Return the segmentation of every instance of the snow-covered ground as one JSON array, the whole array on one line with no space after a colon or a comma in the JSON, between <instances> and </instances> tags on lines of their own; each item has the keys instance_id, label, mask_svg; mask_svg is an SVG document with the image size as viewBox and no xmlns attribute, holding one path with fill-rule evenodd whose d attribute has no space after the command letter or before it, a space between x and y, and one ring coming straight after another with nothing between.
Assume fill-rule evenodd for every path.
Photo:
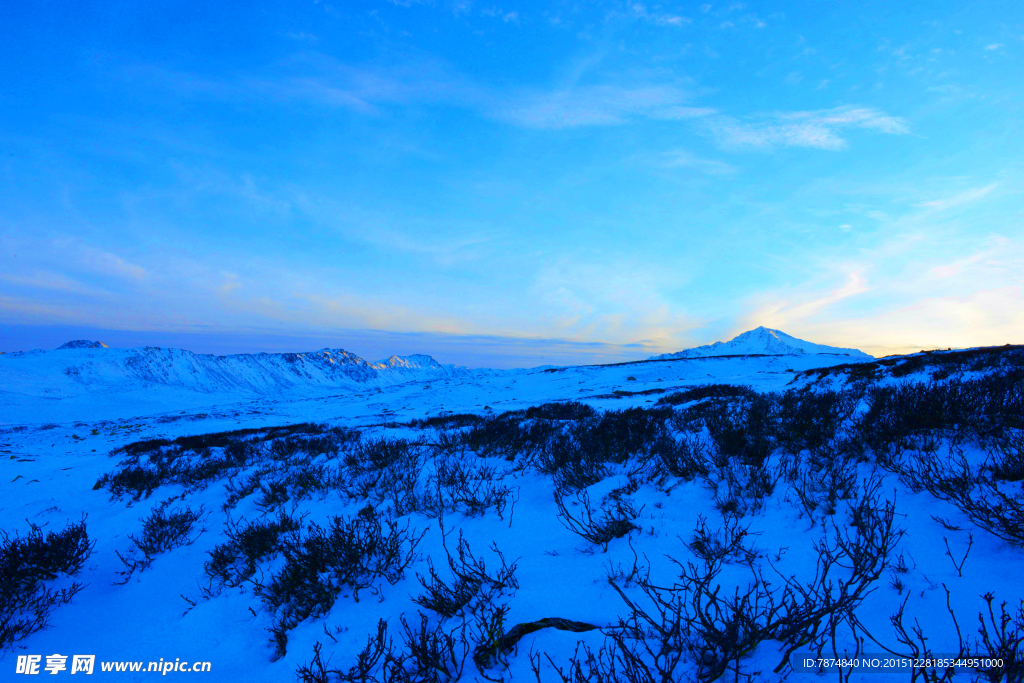
<instances>
[{"instance_id":1,"label":"snow-covered ground","mask_svg":"<svg viewBox=\"0 0 1024 683\"><path fill-rule=\"evenodd\" d=\"M166 349L77 348L0 356L0 455L6 463L0 490L0 529L24 536L34 524L46 532L83 519L96 548L76 580L85 585L70 603L55 608L47 626L0 654L0 678L11 681L20 655L95 654L98 661L211 661L211 681L294 681L296 669L311 662L318 642L326 666L348 671L383 617L397 648L402 645L401 615L418 628L420 611L450 631L462 617L444 619L417 604L430 557L442 578L450 577L440 528L443 522L450 553L461 533L491 573L501 565L492 544L514 565L518 587L495 596L495 605L507 605L503 628L553 617L604 628L579 633L549 627L525 635L512 652L479 672L468 654L462 680L536 680L530 661L538 662L543 680L561 681L552 666L567 668L581 641L597 653L617 620L631 613L617 587L636 604L644 604L630 571L638 566L656 586L673 586L688 562L703 567L694 549L694 531L702 518L713 532L733 519L752 560L733 554L714 577L727 598L754 582L772 594L791 580L813 585L819 543L854 533L848 508L876 477L875 509L893 501L898 538L886 569L871 583L856 611L861 624L878 642L864 641L863 653L910 652L896 637L890 618L905 603L907 630L918 620L933 654L957 653L956 628L974 637L988 591L1014 615L1024 594L1022 549L976 526L959 508L924 491L915 492L870 457L846 464L861 492L839 502L834 514L808 510L785 480L740 518L719 510L730 486L721 471L704 477L640 476L641 457L606 465L602 479L584 489L596 510L628 504L634 529L604 546L588 542L559 521L555 478L515 455L479 454L462 446L442 449L443 438L466 431L411 425L407 422L454 412L488 416L554 402L577 401L603 412L652 407L674 392L706 384L744 385L758 392L779 392L810 381L803 371L852 361L844 354L687 358L615 365L500 371L442 367L425 355L372 364L340 351L219 358ZM229 478L215 478L202 486L162 485L148 496L116 498L97 481L118 469L126 454L110 452L140 440L307 423L360 430L362 444L377 438L410 440L427 482L441 457L458 459L471 469L483 467L511 493L500 515L494 506L472 516L458 506L441 516L420 510L408 513L384 495L353 496L351 485L292 499L277 510L325 529L334 515L357 520L370 504L373 515L424 534L405 575L359 593L343 589L327 613L308 616L289 629L283 655L268 630L289 606L272 606L257 593L285 569L280 554L260 562L254 578L232 589L213 582L205 568L231 521L266 519L257 491L226 510ZM203 509L190 544L155 555L152 565L125 578L123 560L155 509L169 499L168 510ZM768 638L741 659L743 670L755 680L775 680L783 644ZM301 464L353 475L344 448ZM854 676L851 680L911 680L908 670ZM686 680L699 669L692 658L680 664L672 680ZM967 443L963 452L975 466L987 456L981 446ZM561 490L569 513L582 514L584 502ZM235 488L261 464L231 471ZM147 680L155 673L104 673L125 680ZM830 570L838 582L851 576L843 560ZM776 450L767 463L781 472L788 460ZM697 426L692 434L670 430L677 439L710 437ZM1006 494L1021 501L1020 482L1003 484ZM855 641L847 625L838 630L842 648ZM816 674L787 672L790 680L811 680ZM481 630L467 613L470 641ZM287 459L272 463L279 475L290 467ZM929 379L921 373L900 380Z\"/></svg>"}]
</instances>

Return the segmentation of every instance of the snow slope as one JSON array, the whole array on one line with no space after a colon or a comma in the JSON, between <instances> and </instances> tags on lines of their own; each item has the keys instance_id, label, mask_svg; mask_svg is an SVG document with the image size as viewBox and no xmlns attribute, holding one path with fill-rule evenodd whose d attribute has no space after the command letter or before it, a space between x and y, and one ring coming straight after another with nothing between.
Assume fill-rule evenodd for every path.
<instances>
[{"instance_id":1,"label":"snow slope","mask_svg":"<svg viewBox=\"0 0 1024 683\"><path fill-rule=\"evenodd\" d=\"M153 390L115 373L110 381L140 388L108 396L100 391L52 401L17 425L3 412L0 443L6 476L0 480L0 531L25 534L31 523L51 531L85 518L96 548L78 580L88 585L70 602L55 609L50 626L22 640L14 651L0 652L0 680L13 679L18 655L95 654L98 661L211 661L210 681L291 681L298 666L309 663L319 641L329 667L349 668L381 617L388 619L395 643L402 643L401 614L415 627L421 607L412 600L424 592L415 574L428 575L427 556L447 578L442 531L451 550L461 533L492 571L498 564L492 542L517 566L518 590L508 597L507 626L555 616L609 627L627 610L608 582L609 574L649 560L652 577L670 584L680 571L666 557L698 561L686 545L702 518L714 529L723 523L713 487L701 479L643 483L634 492L626 465L588 489L593 503L627 498L637 510L637 530L603 548L589 544L560 523L550 478L497 457L467 453L466 466L494 468L494 476L515 487L514 515L451 513L442 520L417 513L395 517L424 534L420 558L397 583L379 582L378 592L339 596L329 613L306 619L289 632L287 655L275 660L270 632L274 617L249 583L210 594L205 565L234 522L266 519L253 492L231 512L224 512L227 480L191 492L178 485L163 486L142 500L116 499L93 484L121 463L109 451L137 440L313 421L362 430L365 441L381 438L437 441L437 431L412 429L402 423L444 412L490 414L558 400L579 400L600 411L647 406L671 391L704 383L744 384L765 392L784 389L798 373L816 366L849 362L845 356L791 356L711 357L601 366L436 374L428 357L393 358L366 366L375 373L409 373L410 382L359 382L334 393L306 390L297 379L288 394L210 394L157 384L181 405L142 400ZM897 501L900 527L908 532L895 553L908 568L887 571L876 581L860 612L867 626L889 647L905 650L893 637L889 618L906 599L907 624L919 620L938 653L950 652L956 629L946 610L945 585L953 591L952 605L966 631L975 632L981 594L990 591L1013 607L1024 594L1019 580L1022 551L977 528L956 507L925 492L907 490L891 473L875 472L869 463L854 463L858 482L874 474L883 477L879 491ZM847 530L845 502L835 516L807 516L788 485L781 481L763 509L740 520L774 590L790 577L810 580L815 570L814 544L832 533L832 522ZM158 555L152 565L122 585L121 560L155 508L168 499L175 509L203 507L202 529L193 543ZM507 669L488 672L505 680L535 681L529 663L530 652L548 653L557 666L566 666L580 640L597 649L604 640L600 631L581 633L545 629L525 636ZM326 527L333 515L356 516L367 502L338 492L295 501L294 515ZM768 641L744 661L754 680L781 681L770 672L779 660L776 644ZM722 574L723 596L749 584L751 572L741 563L731 563ZM104 419L74 422L68 407L109 399ZM908 671L891 674L863 674L849 680L873 683L910 680ZM112 349L62 350L79 367ZM283 565L280 557L262 563L257 578L266 584ZM541 659L543 681L560 681L546 659ZM25 354L20 358L49 368L51 356ZM312 464L335 468L341 459L323 454ZM153 680L152 672L115 676L126 681ZM787 681L828 680L813 674L792 673ZM481 680L470 663L462 681ZM971 446L966 452L972 459L983 455ZM39 379L32 391L47 388Z\"/></svg>"},{"instance_id":2,"label":"snow slope","mask_svg":"<svg viewBox=\"0 0 1024 683\"><path fill-rule=\"evenodd\" d=\"M825 354L846 356L854 360L873 360L872 356L856 349L832 347L800 340L778 330L766 328L762 326L741 334L727 342L718 342L673 353L654 356L649 360L658 360L735 355L792 355Z\"/></svg>"}]
</instances>

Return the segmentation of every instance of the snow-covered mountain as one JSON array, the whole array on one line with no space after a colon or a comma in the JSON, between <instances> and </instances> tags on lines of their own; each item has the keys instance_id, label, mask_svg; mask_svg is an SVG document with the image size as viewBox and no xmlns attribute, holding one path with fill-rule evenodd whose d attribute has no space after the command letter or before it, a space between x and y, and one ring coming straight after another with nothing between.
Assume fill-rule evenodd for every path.
<instances>
[{"instance_id":1,"label":"snow-covered mountain","mask_svg":"<svg viewBox=\"0 0 1024 683\"><path fill-rule=\"evenodd\" d=\"M129 391L167 387L205 393L276 394L292 390L361 389L373 386L389 386L419 379L426 380L460 375L468 370L452 365L443 365L427 355L397 356L372 364L344 349L326 349L305 353L264 353L221 356L195 353L181 349L154 347L127 349L109 348L99 342L75 341L63 345L58 350L7 353L0 360L0 387L24 394L57 398L101 391Z\"/></svg>"},{"instance_id":2,"label":"snow-covered mountain","mask_svg":"<svg viewBox=\"0 0 1024 683\"><path fill-rule=\"evenodd\" d=\"M423 354L415 354L408 356L399 356L393 355L387 359L371 364L373 368L380 370L410 371L414 372L423 370L432 371L441 370L445 367L437 362L433 357Z\"/></svg>"},{"instance_id":3,"label":"snow-covered mountain","mask_svg":"<svg viewBox=\"0 0 1024 683\"><path fill-rule=\"evenodd\" d=\"M100 341L78 340L73 340L62 345L56 350L92 348L108 348L108 346Z\"/></svg>"},{"instance_id":4,"label":"snow-covered mountain","mask_svg":"<svg viewBox=\"0 0 1024 683\"><path fill-rule=\"evenodd\" d=\"M809 342L795 338L781 331L767 328L762 326L739 335L727 342L718 342L673 353L654 356L648 360L664 360L739 355L814 355L823 354L848 356L853 360L873 360L873 357L857 349L833 347Z\"/></svg>"}]
</instances>

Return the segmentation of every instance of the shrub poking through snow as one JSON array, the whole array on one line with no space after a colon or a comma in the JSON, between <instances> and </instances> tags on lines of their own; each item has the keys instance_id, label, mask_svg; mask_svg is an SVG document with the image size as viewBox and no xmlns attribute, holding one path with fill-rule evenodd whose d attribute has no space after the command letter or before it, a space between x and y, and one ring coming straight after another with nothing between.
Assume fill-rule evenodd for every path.
<instances>
[{"instance_id":1,"label":"shrub poking through snow","mask_svg":"<svg viewBox=\"0 0 1024 683\"><path fill-rule=\"evenodd\" d=\"M655 476L669 475L690 481L698 477L707 477L710 471L711 464L709 460L709 447L705 439L700 435L685 433L678 440L670 435L665 435L660 438L652 445L651 452L657 459L654 465L654 472Z\"/></svg>"},{"instance_id":2,"label":"shrub poking through snow","mask_svg":"<svg viewBox=\"0 0 1024 683\"><path fill-rule=\"evenodd\" d=\"M206 574L224 586L237 587L254 575L260 562L265 561L279 554L282 546L281 539L283 534L299 531L302 525L302 520L282 512L275 518L266 518L246 523L242 520L234 521L229 518L225 526L226 543L218 544L210 554L210 559L205 565Z\"/></svg>"},{"instance_id":3,"label":"shrub poking through snow","mask_svg":"<svg viewBox=\"0 0 1024 683\"><path fill-rule=\"evenodd\" d=\"M577 402L559 402L557 403L548 403L527 408L523 414L526 419L534 419L576 421L598 417L598 412L589 405Z\"/></svg>"},{"instance_id":4,"label":"shrub poking through snow","mask_svg":"<svg viewBox=\"0 0 1024 683\"><path fill-rule=\"evenodd\" d=\"M204 515L204 508L201 504L196 511L187 506L168 511L173 498L158 505L144 522L142 533L138 536L128 535L133 544L125 555L115 551L125 569L119 573L125 580L116 583L123 585L128 582L136 571L143 571L151 566L156 556L167 551L192 544L206 529L202 528L195 532L195 525Z\"/></svg>"},{"instance_id":5,"label":"shrub poking through snow","mask_svg":"<svg viewBox=\"0 0 1024 683\"><path fill-rule=\"evenodd\" d=\"M346 670L329 668L329 662L323 660L321 643L315 643L313 660L297 669L297 679L303 683L446 683L459 680L463 675L471 645L466 623L447 629L421 614L412 626L403 614L397 619L401 625L401 645L397 646L388 634L388 621L379 619L376 633L370 636L364 649L358 654L355 664Z\"/></svg>"},{"instance_id":6,"label":"shrub poking through snow","mask_svg":"<svg viewBox=\"0 0 1024 683\"><path fill-rule=\"evenodd\" d=\"M751 565L752 579L745 588L736 587L731 594L722 594L720 576L725 555L719 551L707 552L702 564L675 562L680 570L679 579L668 586L653 582L647 572L641 572L632 590L610 583L630 611L615 626L605 629L606 644L596 652L584 647L565 669L549 660L557 676L566 683L627 681L631 683L680 680L684 669L692 666L692 676L699 681L715 681L728 673L737 679L748 679L751 674L744 670L743 661L762 642L775 641L783 645L776 674L787 668L790 656L801 647L820 651L829 644L836 628L848 621L888 564L890 556L904 533L894 526L895 510L890 503L880 506L875 489L863 493L874 505L866 506L872 513L852 532L835 527L832 538L816 543L817 571L809 582L783 577L777 589L763 576L761 568ZM540 657L531 658L534 670L540 677Z\"/></svg>"},{"instance_id":7,"label":"shrub poking through snow","mask_svg":"<svg viewBox=\"0 0 1024 683\"><path fill-rule=\"evenodd\" d=\"M1007 602L1000 603L998 616L994 606L995 596L990 592L981 595L987 607L978 613L979 626L975 638L964 635L951 604L951 590L942 583L946 598L946 610L957 635L956 651L949 647L946 651L959 660L978 659L980 666L970 667L979 675L972 680L996 683L1015 683L1024 679L1024 601L1020 602L1016 610L1007 610ZM909 595L889 619L894 628L896 639L909 653L908 657L913 663L909 670L912 682L921 679L927 682L950 683L957 671L968 667L950 667L944 670L927 667L917 662L935 658L936 654L922 625L916 620L912 627L903 622Z\"/></svg>"},{"instance_id":8,"label":"shrub poking through snow","mask_svg":"<svg viewBox=\"0 0 1024 683\"><path fill-rule=\"evenodd\" d=\"M574 493L575 502L566 503L567 495L565 491L555 491L555 503L559 510L558 518L565 527L591 543L600 546L605 552L612 540L626 536L632 531L638 528L633 522L640 514L629 500L620 497L595 511L591 505L589 494L584 489ZM576 512L569 509L575 506Z\"/></svg>"},{"instance_id":9,"label":"shrub poking through snow","mask_svg":"<svg viewBox=\"0 0 1024 683\"><path fill-rule=\"evenodd\" d=\"M55 590L50 583L62 577L73 577L78 574L92 553L95 543L89 540L85 520L68 525L63 531L45 533L38 527L33 525L25 536L0 531L0 651L12 648L16 642L47 626L52 612L59 605L68 603L84 586L76 581L67 587Z\"/></svg>"},{"instance_id":10,"label":"shrub poking through snow","mask_svg":"<svg viewBox=\"0 0 1024 683\"><path fill-rule=\"evenodd\" d=\"M269 608L277 613L272 631L277 642L279 656L284 654L288 631L306 618L326 615L341 592L348 589L357 601L361 591L368 590L374 594L378 593L380 579L393 585L404 577L406 569L418 558L416 549L423 537L409 526L382 520L371 511L349 518L335 516L326 529L315 523L308 524L305 536L296 531L286 534L281 542L284 565L259 592Z\"/></svg>"},{"instance_id":11,"label":"shrub poking through snow","mask_svg":"<svg viewBox=\"0 0 1024 683\"><path fill-rule=\"evenodd\" d=\"M703 516L698 516L697 523L691 540L684 543L689 550L707 563L724 563L741 561L749 565L758 557L757 551L744 544L750 537L749 527L740 526L738 517L730 516L724 517L722 526L716 529L708 526L707 519Z\"/></svg>"},{"instance_id":12,"label":"shrub poking through snow","mask_svg":"<svg viewBox=\"0 0 1024 683\"><path fill-rule=\"evenodd\" d=\"M996 446L998 454L989 466L994 479L1013 482L1019 482L1024 481L1024 430L1020 429L1007 430Z\"/></svg>"},{"instance_id":13,"label":"shrub poking through snow","mask_svg":"<svg viewBox=\"0 0 1024 683\"><path fill-rule=\"evenodd\" d=\"M292 464L303 461L308 465L309 460L324 454L335 458L341 451L359 447L360 433L356 430L339 427L330 428L322 424L304 423L282 427L240 430L210 434L181 437L174 440L154 439L134 443L115 450L110 454L126 456L115 472L105 474L96 482L94 489L108 488L113 498L119 499L127 495L136 500L149 496L157 487L177 484L188 490L202 489L215 481L236 476L252 465L269 462Z\"/></svg>"},{"instance_id":14,"label":"shrub poking through snow","mask_svg":"<svg viewBox=\"0 0 1024 683\"><path fill-rule=\"evenodd\" d=\"M490 602L498 595L513 593L520 587L515 575L516 562L509 564L496 545L492 545L492 550L499 559L500 566L493 574L489 574L484 559L476 557L460 531L455 555L451 555L445 542L448 567L452 575L451 583L444 581L437 572L432 560L428 558L429 577L416 576L426 593L414 598L415 603L438 614L443 618L452 618L468 606L472 612L471 601Z\"/></svg>"},{"instance_id":15,"label":"shrub poking through snow","mask_svg":"<svg viewBox=\"0 0 1024 683\"><path fill-rule=\"evenodd\" d=\"M492 507L503 520L506 507L512 500L513 488L501 482L505 475L492 465L480 464L479 459L447 455L442 453L434 458L434 470L428 481L429 492L424 495L424 512L439 516L448 511L460 511L469 516L482 515Z\"/></svg>"},{"instance_id":16,"label":"shrub poking through snow","mask_svg":"<svg viewBox=\"0 0 1024 683\"><path fill-rule=\"evenodd\" d=\"M460 680L469 665L487 680L498 680L485 672L492 667L507 665L507 657L515 642L508 643L505 620L510 608L498 598L513 595L519 586L515 576L516 562L508 563L496 545L491 546L500 565L494 572L488 572L484 560L475 556L460 532L455 554L451 553L443 540L452 580L446 581L438 574L432 562L428 562L430 577L416 576L426 592L415 599L416 603L432 612L433 617L420 613L416 619L408 619L405 614L399 615L401 644L397 646L388 633L388 622L382 619L352 666L347 669L329 668L322 655L322 643L315 643L313 661L298 667L297 674L299 681L314 683L333 681L368 683L397 682L445 683ZM442 540L446 537L442 518L441 523Z\"/></svg>"},{"instance_id":17,"label":"shrub poking through snow","mask_svg":"<svg viewBox=\"0 0 1024 683\"><path fill-rule=\"evenodd\" d=\"M1024 547L1024 496L1005 493L996 481L986 477L983 472L972 467L957 446L951 446L949 454L944 457L939 455L937 442L927 441L919 450L890 459L889 467L896 472L906 486L916 492L927 491L937 498L949 501L958 507L974 524L1013 545Z\"/></svg>"}]
</instances>

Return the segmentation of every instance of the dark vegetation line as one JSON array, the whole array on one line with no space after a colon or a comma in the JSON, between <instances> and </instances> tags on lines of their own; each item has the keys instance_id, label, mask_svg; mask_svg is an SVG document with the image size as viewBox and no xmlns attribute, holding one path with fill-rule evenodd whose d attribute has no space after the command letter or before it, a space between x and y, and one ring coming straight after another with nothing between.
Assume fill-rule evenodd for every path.
<instances>
[{"instance_id":1,"label":"dark vegetation line","mask_svg":"<svg viewBox=\"0 0 1024 683\"><path fill-rule=\"evenodd\" d=\"M842 376L848 381L878 380L887 377L901 378L913 374L928 372L933 380L943 380L955 373L1003 371L1024 366L1024 346L1008 344L1000 347L982 347L963 350L925 351L916 354L888 357L869 362L845 364L803 371L800 375L807 377L816 376L820 378Z\"/></svg>"}]
</instances>

